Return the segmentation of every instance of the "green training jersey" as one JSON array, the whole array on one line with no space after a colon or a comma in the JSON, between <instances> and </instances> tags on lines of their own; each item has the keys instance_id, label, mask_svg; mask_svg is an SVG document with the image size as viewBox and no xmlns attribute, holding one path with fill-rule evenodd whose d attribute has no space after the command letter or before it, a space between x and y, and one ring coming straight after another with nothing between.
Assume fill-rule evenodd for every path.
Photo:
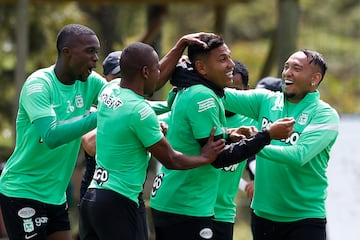
<instances>
[{"instance_id":1,"label":"green training jersey","mask_svg":"<svg viewBox=\"0 0 360 240\"><path fill-rule=\"evenodd\" d=\"M219 188L216 201L215 208L215 220L217 221L234 223L236 214L236 208L235 197L238 191L238 187L241 176L242 178L243 171L246 165L246 161L242 161L241 163L234 164L230 166L221 168L221 171L219 181ZM249 118L236 114L227 118L226 128L236 128L242 126L253 126L257 127L257 122Z\"/></svg>"},{"instance_id":2,"label":"green training jersey","mask_svg":"<svg viewBox=\"0 0 360 240\"><path fill-rule=\"evenodd\" d=\"M66 196L65 192L71 178L79 152L81 137L50 150L40 137L39 132L34 126L33 121L44 117L56 117L56 122L60 124L75 121L81 118L88 113L92 104L96 104L98 95L105 81L99 74L92 72L85 83L77 80L73 85L64 85L56 77L53 65L51 67L39 70L30 75L25 82L20 95L19 104L19 108L16 121L16 143L14 151L8 160L6 164L0 179L0 192L6 196L31 199L50 204L63 204L66 200Z\"/></svg>"},{"instance_id":3,"label":"green training jersey","mask_svg":"<svg viewBox=\"0 0 360 240\"><path fill-rule=\"evenodd\" d=\"M168 170L163 165L154 181L150 202L151 207L160 211L191 216L210 216L214 215L214 206L217 193L220 170L215 168L211 164L188 170ZM212 127L217 127L215 135L224 134L224 127L226 122L223 104L217 95L210 89L202 85L195 85L188 88L179 90L172 105L167 136L168 140L174 149L188 155L199 155L201 147L197 140L209 137Z\"/></svg>"},{"instance_id":4,"label":"green training jersey","mask_svg":"<svg viewBox=\"0 0 360 240\"><path fill-rule=\"evenodd\" d=\"M296 121L293 134L289 138L282 140L272 140L271 144L258 153L256 159L255 190L252 207L257 215L274 221L285 222L294 221L307 218L326 218L325 204L328 182L326 173L331 149L338 135L339 117L336 111L328 104L320 100L319 92L308 93L301 101L295 104L286 100L281 92L276 93L264 90L235 91L227 88L224 104L228 110L257 119L262 128L266 128L278 119L285 117L293 117Z\"/></svg>"},{"instance_id":5,"label":"green training jersey","mask_svg":"<svg viewBox=\"0 0 360 240\"><path fill-rule=\"evenodd\" d=\"M139 194L142 190L146 175L150 154L146 148L160 141L163 137L157 117L150 105L142 96L138 95L131 90L119 87L119 81L112 81L103 89L100 95L97 113L98 115L96 144L96 168L94 176L89 188L107 189L112 190L130 199L138 204L138 198Z\"/></svg>"}]
</instances>

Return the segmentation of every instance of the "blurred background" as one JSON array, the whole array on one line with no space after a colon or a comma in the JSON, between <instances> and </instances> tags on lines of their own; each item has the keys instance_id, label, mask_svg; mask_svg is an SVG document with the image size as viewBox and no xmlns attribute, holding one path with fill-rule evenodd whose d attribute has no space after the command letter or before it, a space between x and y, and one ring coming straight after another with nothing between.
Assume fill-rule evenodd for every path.
<instances>
[{"instance_id":1,"label":"blurred background","mask_svg":"<svg viewBox=\"0 0 360 240\"><path fill-rule=\"evenodd\" d=\"M265 76L279 76L284 62L293 51L303 48L314 49L323 54L327 60L329 69L320 87L321 96L323 100L331 104L341 114L341 125L339 138L332 151L332 157L329 163L328 231L330 240L355 239L355 231L360 222L360 194L354 188L360 179L359 161L356 161L360 153L358 149L360 128L360 49L358 45L360 34L360 0L331 0L323 1L301 0L121 0L91 0L73 1L59 0L55 2L42 0L0 0L0 156L0 163L4 163L13 150L15 132L14 132L19 90L27 76L34 70L54 64L56 60L56 34L63 26L70 23L81 23L95 30L101 42L97 72L102 73L101 63L109 52L122 49L128 44L135 41L141 41L152 45L161 57L172 47L180 36L188 33L201 31L214 32L222 35L232 51L232 57L245 63L250 72L250 87L254 88L257 82ZM249 224L249 200L240 192L237 200L239 208L235 232L235 239L251 239ZM75 236L77 230L76 221L79 182L83 169L83 163L79 160L72 182L69 186L69 196L74 208L71 213L73 218ZM164 100L170 87L168 84L153 97L154 100ZM152 182L155 167L152 162L146 186L145 194ZM0 234L4 235L0 227Z\"/></svg>"}]
</instances>

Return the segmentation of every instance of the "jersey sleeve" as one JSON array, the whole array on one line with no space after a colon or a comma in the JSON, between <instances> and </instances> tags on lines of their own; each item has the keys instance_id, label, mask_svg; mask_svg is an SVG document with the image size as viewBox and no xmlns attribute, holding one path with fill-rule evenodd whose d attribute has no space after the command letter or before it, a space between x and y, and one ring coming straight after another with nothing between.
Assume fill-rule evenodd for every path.
<instances>
[{"instance_id":1,"label":"jersey sleeve","mask_svg":"<svg viewBox=\"0 0 360 240\"><path fill-rule=\"evenodd\" d=\"M148 101L149 104L155 112L157 114L155 115L159 115L169 112L171 109L168 107L167 102L167 101Z\"/></svg>"},{"instance_id":2,"label":"jersey sleeve","mask_svg":"<svg viewBox=\"0 0 360 240\"><path fill-rule=\"evenodd\" d=\"M329 110L316 110L316 113L310 123L303 131L296 143L290 146L280 146L270 145L265 147L258 155L272 161L289 164L295 166L302 166L308 162L325 149L329 148L326 150L330 151L330 147L333 145L338 135L339 121L339 117L335 111L331 109Z\"/></svg>"},{"instance_id":3,"label":"jersey sleeve","mask_svg":"<svg viewBox=\"0 0 360 240\"><path fill-rule=\"evenodd\" d=\"M20 94L20 104L25 110L31 122L37 119L44 117L52 117L56 116L52 106L51 107L50 91L50 87L48 83L44 80L40 78L34 79L29 78L25 83Z\"/></svg>"},{"instance_id":4,"label":"jersey sleeve","mask_svg":"<svg viewBox=\"0 0 360 240\"><path fill-rule=\"evenodd\" d=\"M220 123L221 115L221 108L219 100L214 95L205 93L199 93L193 96L187 109L188 118L190 122L191 127L195 139L203 139L209 137L212 128L216 127L215 137L216 136L224 133L224 129L225 123Z\"/></svg>"},{"instance_id":5,"label":"jersey sleeve","mask_svg":"<svg viewBox=\"0 0 360 240\"><path fill-rule=\"evenodd\" d=\"M238 90L229 88L225 88L225 96L226 97L222 98L225 109L229 111L249 117L253 119L258 119L259 111L261 107L261 104L264 98L267 97L267 91L262 89L250 90Z\"/></svg>"},{"instance_id":6,"label":"jersey sleeve","mask_svg":"<svg viewBox=\"0 0 360 240\"><path fill-rule=\"evenodd\" d=\"M131 125L130 127L138 137L144 146L147 147L151 146L161 140L163 136L160 127L157 117L153 109L149 105L144 102L143 104L139 104L134 110L131 119Z\"/></svg>"}]
</instances>

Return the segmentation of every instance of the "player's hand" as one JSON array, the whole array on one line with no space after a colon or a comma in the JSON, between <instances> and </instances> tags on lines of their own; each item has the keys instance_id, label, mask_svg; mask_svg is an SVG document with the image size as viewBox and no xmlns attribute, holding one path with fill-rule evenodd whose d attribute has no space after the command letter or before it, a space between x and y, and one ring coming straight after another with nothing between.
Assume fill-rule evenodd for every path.
<instances>
[{"instance_id":1,"label":"player's hand","mask_svg":"<svg viewBox=\"0 0 360 240\"><path fill-rule=\"evenodd\" d=\"M254 190L254 181L249 181L247 185L245 187L245 192L248 198L251 199L253 198Z\"/></svg>"},{"instance_id":2,"label":"player's hand","mask_svg":"<svg viewBox=\"0 0 360 240\"><path fill-rule=\"evenodd\" d=\"M168 128L168 124L163 121L161 121L159 122L161 129L161 130L165 137L167 134Z\"/></svg>"},{"instance_id":3,"label":"player's hand","mask_svg":"<svg viewBox=\"0 0 360 240\"><path fill-rule=\"evenodd\" d=\"M228 135L231 142L236 142L246 138L250 138L251 137L258 132L257 128L254 126L240 126L242 127L228 129Z\"/></svg>"},{"instance_id":4,"label":"player's hand","mask_svg":"<svg viewBox=\"0 0 360 240\"><path fill-rule=\"evenodd\" d=\"M207 44L199 39L204 35L214 35L213 33L199 32L196 33L193 33L182 36L180 40L181 41L185 42L188 45L198 44L199 45L203 45L204 48L208 47L207 46Z\"/></svg>"},{"instance_id":5,"label":"player's hand","mask_svg":"<svg viewBox=\"0 0 360 240\"><path fill-rule=\"evenodd\" d=\"M268 130L269 130L270 138L273 139L285 139L289 137L293 132L293 127L295 123L295 122L294 118L283 118L278 120L272 124L271 125Z\"/></svg>"}]
</instances>

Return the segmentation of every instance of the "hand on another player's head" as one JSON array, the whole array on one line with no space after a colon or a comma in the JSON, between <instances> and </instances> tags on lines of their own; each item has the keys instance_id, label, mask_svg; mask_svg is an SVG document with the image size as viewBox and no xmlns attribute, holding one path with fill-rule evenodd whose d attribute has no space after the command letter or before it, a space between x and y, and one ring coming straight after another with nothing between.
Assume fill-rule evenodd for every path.
<instances>
[{"instance_id":1,"label":"hand on another player's head","mask_svg":"<svg viewBox=\"0 0 360 240\"><path fill-rule=\"evenodd\" d=\"M193 33L185 35L181 38L181 40L186 42L187 45L192 45L194 44L203 45L204 48L208 47L206 46L208 45L204 42L200 40L202 36L207 35L215 35L214 33L200 32L196 32L198 33Z\"/></svg>"}]
</instances>

